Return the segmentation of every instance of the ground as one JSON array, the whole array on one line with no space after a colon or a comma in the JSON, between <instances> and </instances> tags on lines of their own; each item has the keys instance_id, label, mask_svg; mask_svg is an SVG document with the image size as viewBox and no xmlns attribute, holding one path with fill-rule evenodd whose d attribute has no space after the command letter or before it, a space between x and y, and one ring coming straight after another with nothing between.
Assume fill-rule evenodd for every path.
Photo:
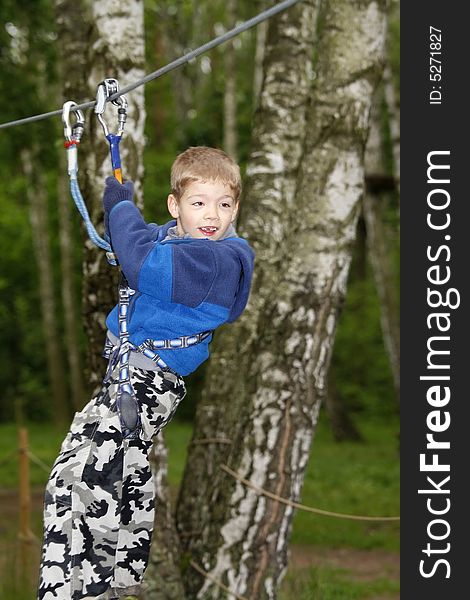
<instances>
[{"instance_id":1,"label":"ground","mask_svg":"<svg viewBox=\"0 0 470 600\"><path fill-rule=\"evenodd\" d=\"M365 581L386 577L392 579L399 579L399 554L392 552L388 552L380 549L368 550L363 550L348 548L331 549L323 547L292 545L291 550L291 559L289 564L290 568L299 569L314 566L325 566L350 570L358 580Z\"/></svg>"},{"instance_id":2,"label":"ground","mask_svg":"<svg viewBox=\"0 0 470 600\"><path fill-rule=\"evenodd\" d=\"M326 548L322 546L313 546L291 545L290 552L289 570L295 572L297 577L302 577L303 572L307 573L314 567L333 569L340 569L345 572L350 580L365 583L372 583L378 580L387 579L399 583L400 577L400 559L398 553L380 549L368 550L362 550L354 548ZM370 597L368 594L368 600L399 600L399 593L392 593L388 592Z\"/></svg>"},{"instance_id":3,"label":"ground","mask_svg":"<svg viewBox=\"0 0 470 600\"><path fill-rule=\"evenodd\" d=\"M380 550L360 550L352 548L342 548L336 549L311 546L292 545L289 566L289 572L295 571L300 577L312 567L323 567L343 569L347 571L350 577L357 581L366 582L384 578L399 581L399 557L397 553ZM18 560L13 561L13 557L18 555L19 543L17 537L19 518L19 505L17 492L13 490L4 490L0 489L0 509L2 517L0 521L0 580L4 578L5 574L12 574L14 570L20 578L24 580L25 574L18 564ZM26 546L30 584L34 589L39 561L41 522L43 495L43 489L34 489L31 497L32 511L32 522L31 527L37 539ZM399 600L399 595L387 595L375 596L372 600ZM9 597L2 596L2 600L13 600L13 596Z\"/></svg>"}]
</instances>

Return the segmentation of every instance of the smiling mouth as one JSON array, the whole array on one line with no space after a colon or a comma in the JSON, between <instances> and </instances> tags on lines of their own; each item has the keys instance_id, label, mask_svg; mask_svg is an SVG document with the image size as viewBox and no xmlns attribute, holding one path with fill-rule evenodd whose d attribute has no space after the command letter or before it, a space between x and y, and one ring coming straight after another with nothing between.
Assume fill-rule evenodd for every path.
<instances>
[{"instance_id":1,"label":"smiling mouth","mask_svg":"<svg viewBox=\"0 0 470 600\"><path fill-rule=\"evenodd\" d=\"M218 230L218 228L217 227L207 226L205 227L200 227L199 229L204 235L211 236L215 234Z\"/></svg>"}]
</instances>

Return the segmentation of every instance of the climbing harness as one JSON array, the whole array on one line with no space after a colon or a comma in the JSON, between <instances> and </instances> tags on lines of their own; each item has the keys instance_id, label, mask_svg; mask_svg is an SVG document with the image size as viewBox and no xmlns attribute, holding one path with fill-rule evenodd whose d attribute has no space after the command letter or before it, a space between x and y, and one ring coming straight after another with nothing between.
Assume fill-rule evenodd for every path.
<instances>
[{"instance_id":1,"label":"climbing harness","mask_svg":"<svg viewBox=\"0 0 470 600\"><path fill-rule=\"evenodd\" d=\"M116 405L122 428L124 438L130 439L138 437L140 429L140 423L138 405L130 379L129 360L131 349L130 344L127 318L130 300L135 291L130 288L123 272L121 270L118 294L118 311L119 345L117 355L110 357L108 371L109 377L117 363L119 371L119 378L116 399ZM127 116L127 99L122 95L116 100L110 100L110 96L118 92L119 86L117 79L107 78L98 85L96 98L95 113L103 129L104 134L110 146L110 154L114 177L122 184L122 172L119 145L121 141ZM111 133L103 116L108 101L118 107L118 126L116 135Z\"/></svg>"},{"instance_id":2,"label":"climbing harness","mask_svg":"<svg viewBox=\"0 0 470 600\"><path fill-rule=\"evenodd\" d=\"M130 288L122 271L119 285L118 314L119 341L116 347L107 337L102 355L109 360L104 382L109 381L116 366L118 366L119 374L116 402L116 407L120 420L124 437L130 439L137 437L141 427L137 400L130 379L129 359L131 351L138 352L153 362L163 371L172 371L156 350L168 349L187 348L206 340L214 332L206 331L201 333L164 340L147 340L138 346L130 343L128 327L128 313L131 296L136 292ZM77 177L78 167L77 148L84 130L84 117L74 101L64 103L62 117L64 126L65 146L67 150L71 194L85 223L90 240L97 246L105 250L109 263L115 266L119 264L112 250L110 240L100 238L91 221L80 191ZM113 101L112 96L120 91L118 81L112 78L107 78L98 84L95 109L96 114L110 147L110 153L114 177L122 184L122 171L119 145L122 138L127 117L127 99L122 95ZM108 102L118 107L118 125L116 134L112 134L103 116ZM74 109L76 122L71 126L70 113Z\"/></svg>"},{"instance_id":3,"label":"climbing harness","mask_svg":"<svg viewBox=\"0 0 470 600\"><path fill-rule=\"evenodd\" d=\"M119 333L119 348L117 354L109 364L108 373L110 374L117 363L119 367L119 380L116 401L116 406L120 419L124 437L129 438L136 437L139 432L139 422L137 401L130 381L129 364L129 355L130 351L127 318L130 297L134 292L128 284L122 271L119 287L118 313ZM84 221L90 240L98 247L104 249L109 263L114 266L118 264L109 240L105 240L99 236L91 221L88 211L80 191L77 178L78 166L77 149L84 131L84 117L80 110L75 109L75 123L71 126L70 117L71 108L78 106L74 101L64 102L62 118L64 127L65 146L67 153L71 195ZM118 91L118 83L116 79L106 79L98 85L97 99L95 110L109 144L114 177L122 184L122 173L119 149L127 116L126 110L127 102L124 96L120 96L118 100L112 102L118 107L118 129L116 134L111 134L103 116L109 96Z\"/></svg>"},{"instance_id":4,"label":"climbing harness","mask_svg":"<svg viewBox=\"0 0 470 600\"><path fill-rule=\"evenodd\" d=\"M171 369L155 350L170 349L187 348L200 343L213 334L213 330L209 330L198 334L187 336L181 336L173 339L155 340L145 340L141 345L137 346L129 342L129 348L133 351L138 352L155 363L160 368L164 371ZM105 343L103 354L105 358L110 359L110 364L116 361L118 346L117 349L111 339L107 337ZM108 372L107 377L111 374Z\"/></svg>"}]
</instances>

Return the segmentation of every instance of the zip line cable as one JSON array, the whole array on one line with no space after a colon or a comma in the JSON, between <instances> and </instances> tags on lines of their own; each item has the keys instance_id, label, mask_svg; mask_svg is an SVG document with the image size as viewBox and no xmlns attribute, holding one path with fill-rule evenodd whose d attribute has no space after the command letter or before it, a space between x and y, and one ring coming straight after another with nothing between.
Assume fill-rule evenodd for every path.
<instances>
[{"instance_id":1,"label":"zip line cable","mask_svg":"<svg viewBox=\"0 0 470 600\"><path fill-rule=\"evenodd\" d=\"M161 68L149 74L137 81L124 87L114 94L107 98L107 102L112 101L125 94L189 62L204 53L233 38L243 32L299 2L301 0L285 0L262 12L221 35L191 51ZM18 125L46 119L50 117L63 115L63 108L53 111L0 124L0 130ZM91 108L96 104L96 101L90 101L80 104L78 104L70 109L72 111L83 110Z\"/></svg>"}]
</instances>

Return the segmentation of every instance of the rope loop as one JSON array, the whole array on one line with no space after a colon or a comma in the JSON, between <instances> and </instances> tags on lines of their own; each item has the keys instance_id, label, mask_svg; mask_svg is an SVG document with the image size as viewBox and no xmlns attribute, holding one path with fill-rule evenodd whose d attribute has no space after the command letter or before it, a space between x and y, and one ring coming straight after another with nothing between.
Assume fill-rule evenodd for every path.
<instances>
[{"instance_id":1,"label":"rope loop","mask_svg":"<svg viewBox=\"0 0 470 600\"><path fill-rule=\"evenodd\" d=\"M364 516L341 513L334 512L312 507L301 504L282 497L254 484L226 465L221 463L220 468L246 486L252 489L257 493L263 495L283 504L308 512L339 518L363 521L399 521L401 517L397 516L384 517L380 516Z\"/></svg>"}]
</instances>

